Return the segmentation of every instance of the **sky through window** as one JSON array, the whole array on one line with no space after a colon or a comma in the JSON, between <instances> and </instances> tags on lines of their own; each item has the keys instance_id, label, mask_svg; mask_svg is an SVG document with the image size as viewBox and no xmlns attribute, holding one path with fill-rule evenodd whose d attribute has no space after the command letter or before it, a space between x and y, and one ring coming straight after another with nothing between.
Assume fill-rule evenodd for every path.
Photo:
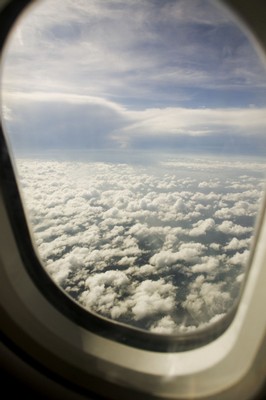
<instances>
[{"instance_id":1,"label":"sky through window","mask_svg":"<svg viewBox=\"0 0 266 400\"><path fill-rule=\"evenodd\" d=\"M72 1L58 1L42 0L23 15L12 33L5 51L2 78L2 110L5 128L16 160L21 187L37 247L45 269L62 288L82 306L99 314L118 321L157 333L189 332L207 326L223 317L237 301L249 256L255 221L264 188L266 143L266 82L264 68L255 49L228 12L208 1L157 0L129 1L112 0Z\"/></svg>"}]
</instances>

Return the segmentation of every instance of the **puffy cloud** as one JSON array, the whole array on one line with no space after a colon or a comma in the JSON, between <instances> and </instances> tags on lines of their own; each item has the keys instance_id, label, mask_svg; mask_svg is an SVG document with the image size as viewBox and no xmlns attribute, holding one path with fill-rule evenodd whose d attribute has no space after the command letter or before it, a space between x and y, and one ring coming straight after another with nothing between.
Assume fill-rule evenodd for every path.
<instances>
[{"instance_id":1,"label":"puffy cloud","mask_svg":"<svg viewBox=\"0 0 266 400\"><path fill-rule=\"evenodd\" d=\"M165 283L162 278L157 281L145 280L138 285L132 297L132 311L136 320L139 320L159 313L162 314L167 314L173 310L175 306L175 296L176 288L170 283Z\"/></svg>"},{"instance_id":2,"label":"puffy cloud","mask_svg":"<svg viewBox=\"0 0 266 400\"><path fill-rule=\"evenodd\" d=\"M176 324L170 316L164 316L161 320L157 321L154 325L152 325L150 330L155 333L166 334L170 334L175 332L177 326Z\"/></svg>"},{"instance_id":3,"label":"puffy cloud","mask_svg":"<svg viewBox=\"0 0 266 400\"><path fill-rule=\"evenodd\" d=\"M219 314L226 312L230 303L231 299L229 293L222 290L223 283L214 283L204 282L204 278L200 275L190 286L191 289L184 302L182 302L182 306L187 310L196 321L201 322L205 322Z\"/></svg>"},{"instance_id":4,"label":"puffy cloud","mask_svg":"<svg viewBox=\"0 0 266 400\"><path fill-rule=\"evenodd\" d=\"M69 266L65 259L60 259L60 260L53 262L54 263L48 262L46 266L48 272L56 283L61 286L65 281L69 274L70 270Z\"/></svg>"},{"instance_id":5,"label":"puffy cloud","mask_svg":"<svg viewBox=\"0 0 266 400\"><path fill-rule=\"evenodd\" d=\"M221 198L221 195L218 193L214 193L213 191L206 194L205 193L197 192L194 195L193 193L192 199L193 201L205 203L212 202Z\"/></svg>"},{"instance_id":6,"label":"puffy cloud","mask_svg":"<svg viewBox=\"0 0 266 400\"><path fill-rule=\"evenodd\" d=\"M116 286L120 287L128 283L128 279L124 272L118 271L110 270L112 271L107 271L103 273L98 274L88 278L85 283L85 286L89 288L90 290L98 286Z\"/></svg>"},{"instance_id":7,"label":"puffy cloud","mask_svg":"<svg viewBox=\"0 0 266 400\"><path fill-rule=\"evenodd\" d=\"M170 251L161 251L161 252L156 254L151 257L149 261L151 264L156 266L156 268L163 268L167 266L169 266L177 262L178 258L179 260L177 253L173 253Z\"/></svg>"},{"instance_id":8,"label":"puffy cloud","mask_svg":"<svg viewBox=\"0 0 266 400\"><path fill-rule=\"evenodd\" d=\"M175 203L174 206L174 210L177 212L185 212L187 209L187 207L183 199L182 198L178 198Z\"/></svg>"},{"instance_id":9,"label":"puffy cloud","mask_svg":"<svg viewBox=\"0 0 266 400\"><path fill-rule=\"evenodd\" d=\"M244 266L247 263L249 255L249 250L245 250L245 251L241 253L237 252L229 259L229 262L234 265L235 265L239 264Z\"/></svg>"},{"instance_id":10,"label":"puffy cloud","mask_svg":"<svg viewBox=\"0 0 266 400\"><path fill-rule=\"evenodd\" d=\"M252 200L250 203L246 201L238 201L234 206L230 208L226 207L216 211L214 215L216 217L222 219L226 219L231 218L235 216L237 217L244 216L252 216L256 215L257 209L257 204L253 204Z\"/></svg>"},{"instance_id":11,"label":"puffy cloud","mask_svg":"<svg viewBox=\"0 0 266 400\"><path fill-rule=\"evenodd\" d=\"M215 181L204 181L199 183L198 187L201 188L206 188L210 189L211 188L215 188L219 187L220 183L218 180L213 180Z\"/></svg>"},{"instance_id":12,"label":"puffy cloud","mask_svg":"<svg viewBox=\"0 0 266 400\"><path fill-rule=\"evenodd\" d=\"M128 232L130 235L134 235L135 236L139 239L145 240L146 239L151 240L155 237L158 238L163 241L166 235L169 231L169 227L164 227L160 226L150 227L146 224L143 224L137 223L130 228Z\"/></svg>"},{"instance_id":13,"label":"puffy cloud","mask_svg":"<svg viewBox=\"0 0 266 400\"><path fill-rule=\"evenodd\" d=\"M219 261L217 258L205 256L206 257L202 257L201 261L203 261L199 264L195 264L191 269L194 273L201 273L205 272L208 273L213 271L217 269L219 265Z\"/></svg>"},{"instance_id":14,"label":"puffy cloud","mask_svg":"<svg viewBox=\"0 0 266 400\"><path fill-rule=\"evenodd\" d=\"M250 238L238 240L235 236L224 248L224 249L229 250L237 250L239 249L248 247L250 243Z\"/></svg>"},{"instance_id":15,"label":"puffy cloud","mask_svg":"<svg viewBox=\"0 0 266 400\"><path fill-rule=\"evenodd\" d=\"M205 220L201 220L194 224L193 223L193 228L189 231L189 235L191 236L195 236L206 235L206 232L213 229L215 225L215 221L211 218L209 218Z\"/></svg>"},{"instance_id":16,"label":"puffy cloud","mask_svg":"<svg viewBox=\"0 0 266 400\"><path fill-rule=\"evenodd\" d=\"M89 277L85 282L85 287L88 290L84 290L79 299L82 305L89 309L102 313L113 318L117 318L128 311L124 304L124 303L119 300L123 291L129 284L129 280L124 272L111 270L103 273L99 273Z\"/></svg>"},{"instance_id":17,"label":"puffy cloud","mask_svg":"<svg viewBox=\"0 0 266 400\"><path fill-rule=\"evenodd\" d=\"M253 228L251 227L246 227L236 224L235 225L232 221L226 220L219 225L218 225L216 229L221 232L228 235L244 235L248 233L252 232Z\"/></svg>"},{"instance_id":18,"label":"puffy cloud","mask_svg":"<svg viewBox=\"0 0 266 400\"><path fill-rule=\"evenodd\" d=\"M130 275L138 276L141 278L148 276L153 276L157 274L157 272L153 265L147 264L143 265L139 267L135 265L136 266L128 268L127 270L127 274Z\"/></svg>"},{"instance_id":19,"label":"puffy cloud","mask_svg":"<svg viewBox=\"0 0 266 400\"><path fill-rule=\"evenodd\" d=\"M187 242L189 243L184 243L180 246L179 251L174 253L170 251L162 251L152 256L149 260L151 264L156 266L156 268L163 268L174 264L181 261L185 261L190 262L198 259L206 247L202 243Z\"/></svg>"},{"instance_id":20,"label":"puffy cloud","mask_svg":"<svg viewBox=\"0 0 266 400\"><path fill-rule=\"evenodd\" d=\"M221 209L216 211L214 215L216 217L222 219L227 219L231 217L232 215L232 211L228 208L227 207L225 208L226 207L222 208Z\"/></svg>"},{"instance_id":21,"label":"puffy cloud","mask_svg":"<svg viewBox=\"0 0 266 400\"><path fill-rule=\"evenodd\" d=\"M230 192L228 193L223 196L224 201L228 201L237 202L242 201L245 199L249 199L249 200L251 203L254 198L255 202L261 195L261 190L258 189L253 186L253 189L249 190L242 191L242 190L235 192L236 191ZM259 171L261 170L262 166L263 165L255 165L254 168L255 169ZM249 167L252 168L252 166Z\"/></svg>"},{"instance_id":22,"label":"puffy cloud","mask_svg":"<svg viewBox=\"0 0 266 400\"><path fill-rule=\"evenodd\" d=\"M222 246L218 243L211 243L209 246L210 248L216 251L219 251L221 247Z\"/></svg>"}]
</instances>

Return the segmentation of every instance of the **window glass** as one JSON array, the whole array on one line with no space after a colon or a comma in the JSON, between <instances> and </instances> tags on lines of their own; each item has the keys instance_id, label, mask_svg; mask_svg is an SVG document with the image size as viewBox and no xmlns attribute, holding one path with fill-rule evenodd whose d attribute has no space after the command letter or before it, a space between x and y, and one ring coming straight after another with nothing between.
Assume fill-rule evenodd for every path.
<instances>
[{"instance_id":1,"label":"window glass","mask_svg":"<svg viewBox=\"0 0 266 400\"><path fill-rule=\"evenodd\" d=\"M224 9L214 7L214 1L100 0L83 1L57 0L44 0L29 9L17 23L6 46L2 77L2 115L6 132L16 163L21 190L36 247L43 266L57 284L83 307L107 318L156 333L179 334L209 326L224 317L239 299L240 289L247 269L255 222L265 183L266 127L266 85L265 72L257 54L246 35Z\"/></svg>"}]
</instances>

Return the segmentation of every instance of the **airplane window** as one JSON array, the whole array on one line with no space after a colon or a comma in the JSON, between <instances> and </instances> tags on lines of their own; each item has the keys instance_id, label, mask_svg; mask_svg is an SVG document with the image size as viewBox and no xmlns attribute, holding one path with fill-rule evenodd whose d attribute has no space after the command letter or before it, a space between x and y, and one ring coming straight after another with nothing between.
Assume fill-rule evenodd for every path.
<instances>
[{"instance_id":1,"label":"airplane window","mask_svg":"<svg viewBox=\"0 0 266 400\"><path fill-rule=\"evenodd\" d=\"M216 6L213 1L154 0L132 1L116 0L100 1L43 0L39 2L21 17L10 36L5 52L2 76L2 114L6 134L16 166L18 182L36 250L44 268L55 282L83 308L111 320L156 334L187 335L223 320L238 303L248 268L254 234L254 226L265 184L266 126L266 84L264 68L257 53L247 35L224 9Z\"/></svg>"}]
</instances>

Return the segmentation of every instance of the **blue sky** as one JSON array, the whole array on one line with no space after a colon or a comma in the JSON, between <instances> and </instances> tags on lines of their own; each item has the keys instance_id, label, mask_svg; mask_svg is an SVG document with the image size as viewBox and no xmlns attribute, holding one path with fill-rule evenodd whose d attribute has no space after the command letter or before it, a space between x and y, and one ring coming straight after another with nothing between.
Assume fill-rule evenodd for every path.
<instances>
[{"instance_id":1,"label":"blue sky","mask_svg":"<svg viewBox=\"0 0 266 400\"><path fill-rule=\"evenodd\" d=\"M120 0L62 1L42 0L21 18L9 40L2 74L3 110L6 128L15 147L42 148L87 148L148 149L159 148L211 150L217 151L266 154L266 72L254 48L227 11L213 6L214 2L206 0L191 1L159 0L124 1Z\"/></svg>"}]
</instances>

